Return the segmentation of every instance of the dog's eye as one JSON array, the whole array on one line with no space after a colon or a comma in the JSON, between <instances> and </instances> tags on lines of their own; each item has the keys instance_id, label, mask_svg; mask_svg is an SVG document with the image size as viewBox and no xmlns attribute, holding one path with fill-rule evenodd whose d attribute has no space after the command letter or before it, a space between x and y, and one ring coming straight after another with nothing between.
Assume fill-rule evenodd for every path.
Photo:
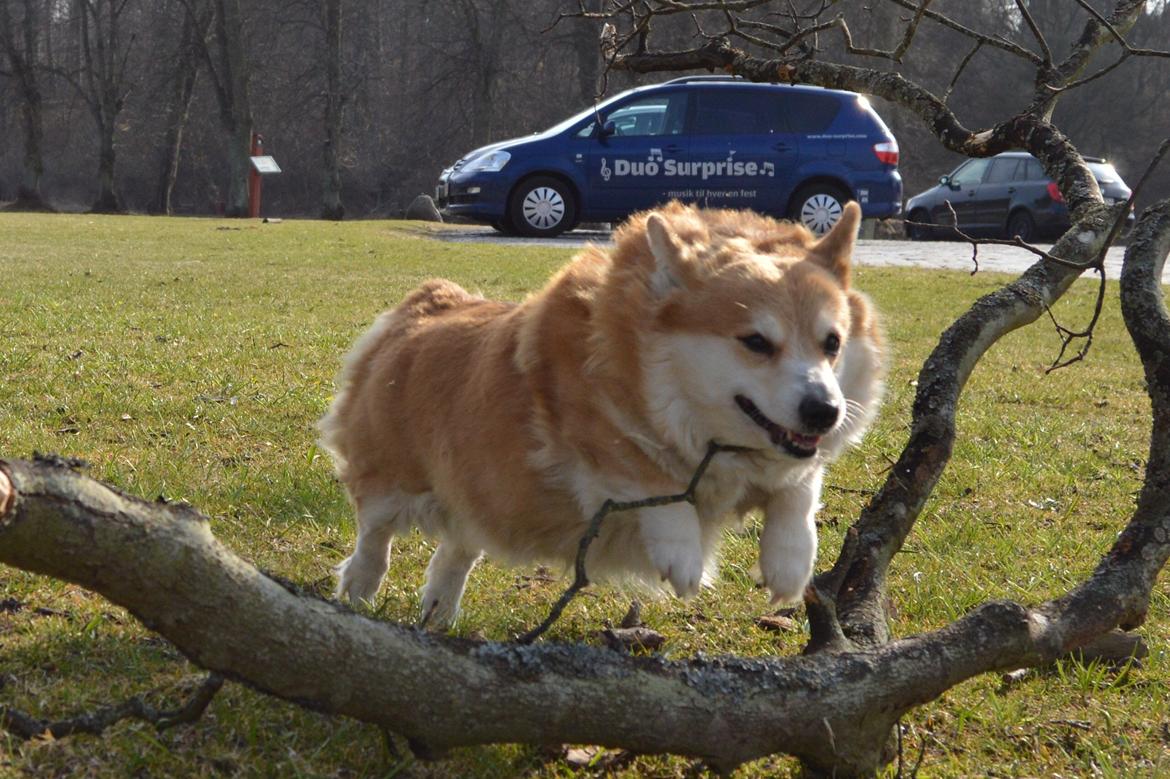
<instances>
[{"instance_id":1,"label":"dog's eye","mask_svg":"<svg viewBox=\"0 0 1170 779\"><path fill-rule=\"evenodd\" d=\"M835 333L830 333L826 338L823 346L825 354L829 357L836 357L840 351L841 343L840 337Z\"/></svg>"},{"instance_id":2,"label":"dog's eye","mask_svg":"<svg viewBox=\"0 0 1170 779\"><path fill-rule=\"evenodd\" d=\"M756 353L771 356L775 351L775 346L766 338L758 333L753 333L749 335L739 337L739 339L744 346L751 351Z\"/></svg>"}]
</instances>

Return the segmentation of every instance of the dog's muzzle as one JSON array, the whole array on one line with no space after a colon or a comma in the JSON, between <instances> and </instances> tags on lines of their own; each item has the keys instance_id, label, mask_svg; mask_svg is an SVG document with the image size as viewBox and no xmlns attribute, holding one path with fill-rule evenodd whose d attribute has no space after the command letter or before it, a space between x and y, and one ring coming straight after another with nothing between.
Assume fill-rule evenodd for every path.
<instances>
[{"instance_id":1,"label":"dog's muzzle","mask_svg":"<svg viewBox=\"0 0 1170 779\"><path fill-rule=\"evenodd\" d=\"M809 458L816 454L821 437L817 435L807 435L794 432L779 425L766 416L760 410L750 399L742 395L735 395L735 401L739 408L754 422L767 433L772 444L781 448L786 452L796 458Z\"/></svg>"}]
</instances>

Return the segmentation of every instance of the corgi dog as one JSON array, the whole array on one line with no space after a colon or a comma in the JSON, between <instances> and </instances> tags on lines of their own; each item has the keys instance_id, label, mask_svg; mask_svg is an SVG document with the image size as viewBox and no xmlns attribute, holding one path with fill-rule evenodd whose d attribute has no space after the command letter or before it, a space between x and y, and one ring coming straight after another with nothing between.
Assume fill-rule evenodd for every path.
<instances>
[{"instance_id":1,"label":"corgi dog","mask_svg":"<svg viewBox=\"0 0 1170 779\"><path fill-rule=\"evenodd\" d=\"M681 502L608 517L585 560L590 579L621 577L668 585L681 597L693 597L712 570L722 528L754 509L764 510L758 569L775 602L799 601L812 575L817 546L815 521L825 465L864 434L876 413L883 390L884 348L877 315L868 298L850 287L851 257L862 212L856 203L848 203L838 224L820 240L802 227L744 211L702 209L675 202L634 216L614 233L612 248L587 247L538 291L519 304L487 300L443 279L425 282L377 320L347 355L334 402L318 428L357 513L357 540L353 554L339 566L338 597L372 601L388 567L392 538L415 527L438 541L421 590L423 621L448 627L456 617L468 574L483 553L510 564L546 562L571 566L588 523L606 499L631 500L683 492L711 442L742 448L716 455L698 486L695 504Z\"/></svg>"}]
</instances>

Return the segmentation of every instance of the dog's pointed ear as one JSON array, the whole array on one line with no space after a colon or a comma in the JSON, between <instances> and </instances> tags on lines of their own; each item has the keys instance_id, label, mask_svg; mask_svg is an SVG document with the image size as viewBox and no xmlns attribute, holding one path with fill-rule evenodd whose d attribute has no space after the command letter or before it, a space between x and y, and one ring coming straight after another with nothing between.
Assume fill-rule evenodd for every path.
<instances>
[{"instance_id":1,"label":"dog's pointed ear","mask_svg":"<svg viewBox=\"0 0 1170 779\"><path fill-rule=\"evenodd\" d=\"M842 215L836 225L810 249L810 257L836 277L843 288L848 288L850 283L852 255L861 219L861 208L856 202L851 201L845 204Z\"/></svg>"},{"instance_id":2,"label":"dog's pointed ear","mask_svg":"<svg viewBox=\"0 0 1170 779\"><path fill-rule=\"evenodd\" d=\"M684 249L683 244L664 217L657 213L651 213L646 219L646 234L648 243L655 265L650 278L651 289L656 297L662 297L672 290L684 286L685 271L682 257Z\"/></svg>"}]
</instances>

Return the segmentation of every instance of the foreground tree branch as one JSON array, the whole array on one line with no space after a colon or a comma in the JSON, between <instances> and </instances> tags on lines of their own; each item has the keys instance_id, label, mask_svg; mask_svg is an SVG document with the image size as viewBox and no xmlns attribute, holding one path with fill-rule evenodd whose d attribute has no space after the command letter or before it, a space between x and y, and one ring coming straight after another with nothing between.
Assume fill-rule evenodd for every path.
<instances>
[{"instance_id":1,"label":"foreground tree branch","mask_svg":"<svg viewBox=\"0 0 1170 779\"><path fill-rule=\"evenodd\" d=\"M699 658L685 662L633 657L587 646L550 643L526 646L443 637L370 619L335 604L297 593L238 558L211 535L206 519L186 504L146 503L88 478L57 460L0 462L0 562L80 584L123 606L205 669L316 710L349 716L404 734L421 755L436 755L453 746L500 742L540 744L591 743L642 752L693 755L722 770L774 753L793 754L814 770L841 776L869 774L887 758L888 732L901 715L976 674L1045 664L1118 626L1133 627L1144 619L1151 589L1170 551L1170 323L1157 281L1170 246L1170 201L1142 215L1127 256L1122 285L1123 309L1147 373L1155 415L1147 480L1132 520L1089 580L1059 599L1031 607L1009 602L988 603L944 629L866 648L779 659ZM1023 277L1038 294L1063 281L1069 268L1040 263ZM940 420L928 412L915 434L929 448ZM957 366L935 366L953 380L968 375L971 365L961 353ZM997 294L1022 297L1023 287Z\"/></svg>"}]
</instances>

